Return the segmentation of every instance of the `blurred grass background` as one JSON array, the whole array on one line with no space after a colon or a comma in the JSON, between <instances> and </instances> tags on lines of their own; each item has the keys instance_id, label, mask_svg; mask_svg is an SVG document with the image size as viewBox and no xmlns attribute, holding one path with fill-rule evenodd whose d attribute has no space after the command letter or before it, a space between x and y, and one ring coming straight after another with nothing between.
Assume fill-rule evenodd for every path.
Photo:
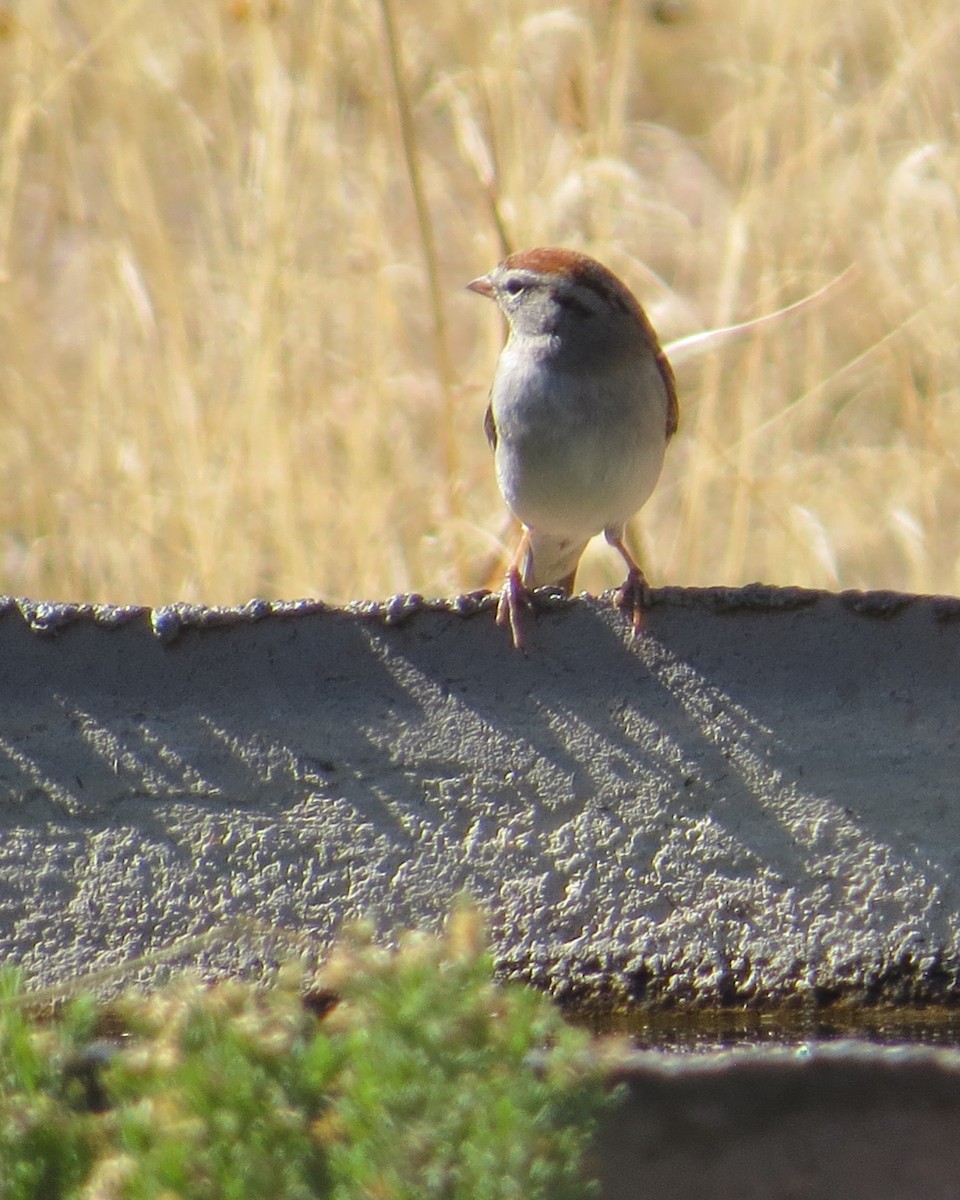
<instances>
[{"instance_id":1,"label":"blurred grass background","mask_svg":"<svg viewBox=\"0 0 960 1200\"><path fill-rule=\"evenodd\" d=\"M959 592L960 418L957 285L960 274L960 13L954 0L458 0L393 3L399 78L393 78L382 0L0 0L0 591L56 600L236 603L253 596L378 597L409 589L439 595L488 583L512 543L480 424L502 332L495 310L462 288L511 249L558 243L587 250L622 275L646 304L663 341L769 312L812 292L854 264L854 278L802 312L707 353L678 370L682 428L634 536L653 584L773 583ZM407 105L437 283L431 288L398 117ZM594 590L620 581L619 560L601 545L589 551L579 583Z\"/></svg>"}]
</instances>

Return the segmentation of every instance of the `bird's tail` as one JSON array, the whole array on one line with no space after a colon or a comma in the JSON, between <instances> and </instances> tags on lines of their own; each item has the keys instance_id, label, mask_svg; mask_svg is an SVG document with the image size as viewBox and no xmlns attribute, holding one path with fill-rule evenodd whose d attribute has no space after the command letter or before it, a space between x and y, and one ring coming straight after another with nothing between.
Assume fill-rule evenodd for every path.
<instances>
[{"instance_id":1,"label":"bird's tail","mask_svg":"<svg viewBox=\"0 0 960 1200\"><path fill-rule=\"evenodd\" d=\"M527 551L520 566L522 581L529 588L551 585L560 587L567 592L572 592L579 562L589 540L570 539L528 530L527 535Z\"/></svg>"}]
</instances>

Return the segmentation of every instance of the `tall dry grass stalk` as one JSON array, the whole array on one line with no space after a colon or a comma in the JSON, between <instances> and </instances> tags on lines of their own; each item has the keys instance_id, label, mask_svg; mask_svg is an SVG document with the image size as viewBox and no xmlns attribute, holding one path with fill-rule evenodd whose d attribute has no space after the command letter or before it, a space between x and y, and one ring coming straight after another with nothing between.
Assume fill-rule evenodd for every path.
<instances>
[{"instance_id":1,"label":"tall dry grass stalk","mask_svg":"<svg viewBox=\"0 0 960 1200\"><path fill-rule=\"evenodd\" d=\"M377 596L411 588L437 594L474 586L507 533L480 422L502 332L493 313L462 287L511 248L554 242L587 249L630 280L666 340L764 313L809 293L854 263L857 279L799 313L681 368L682 430L637 534L653 582L734 584L747 581L959 591L960 365L958 361L960 18L953 0L695 0L647 3L528 0L391 4L399 69L392 75L382 7L357 0L17 0L0 6L0 590L50 598L227 603L258 595ZM443 315L439 328L410 181L414 153ZM615 582L619 564L600 547L590 554L580 581L594 589Z\"/></svg>"}]
</instances>

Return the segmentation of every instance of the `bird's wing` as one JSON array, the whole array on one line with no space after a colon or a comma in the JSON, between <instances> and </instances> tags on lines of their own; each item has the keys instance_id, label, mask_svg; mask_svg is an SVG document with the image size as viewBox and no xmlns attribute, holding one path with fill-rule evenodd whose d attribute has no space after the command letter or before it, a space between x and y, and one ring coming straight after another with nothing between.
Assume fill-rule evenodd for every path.
<instances>
[{"instance_id":1,"label":"bird's wing","mask_svg":"<svg viewBox=\"0 0 960 1200\"><path fill-rule=\"evenodd\" d=\"M644 310L638 303L635 312L645 329L648 341L654 350L657 368L665 388L667 400L666 423L666 436L668 440L678 430L679 408L674 375L671 365L659 342L658 338Z\"/></svg>"},{"instance_id":2,"label":"bird's wing","mask_svg":"<svg viewBox=\"0 0 960 1200\"><path fill-rule=\"evenodd\" d=\"M492 404L488 404L484 417L483 427L488 441L492 449L496 449L498 437L493 413Z\"/></svg>"},{"instance_id":3,"label":"bird's wing","mask_svg":"<svg viewBox=\"0 0 960 1200\"><path fill-rule=\"evenodd\" d=\"M677 432L679 417L679 407L673 370L664 352L657 346L657 366L665 387L667 396L666 433L668 439Z\"/></svg>"}]
</instances>

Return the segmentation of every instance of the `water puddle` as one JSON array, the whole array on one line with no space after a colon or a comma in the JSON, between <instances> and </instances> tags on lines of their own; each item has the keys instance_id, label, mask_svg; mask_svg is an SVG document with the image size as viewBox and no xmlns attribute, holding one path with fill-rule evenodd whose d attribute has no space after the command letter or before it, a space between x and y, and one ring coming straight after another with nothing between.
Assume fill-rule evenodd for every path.
<instances>
[{"instance_id":1,"label":"water puddle","mask_svg":"<svg viewBox=\"0 0 960 1200\"><path fill-rule=\"evenodd\" d=\"M809 1011L786 1009L770 1012L727 1010L689 1012L664 1012L622 1011L608 1014L566 1013L569 1020L593 1033L627 1037L635 1049L667 1051L680 1054L701 1054L741 1047L766 1046L793 1046L852 1039L875 1045L921 1045L945 1047L960 1047L960 1008L932 1006L909 1008L854 1008L840 1006Z\"/></svg>"}]
</instances>

